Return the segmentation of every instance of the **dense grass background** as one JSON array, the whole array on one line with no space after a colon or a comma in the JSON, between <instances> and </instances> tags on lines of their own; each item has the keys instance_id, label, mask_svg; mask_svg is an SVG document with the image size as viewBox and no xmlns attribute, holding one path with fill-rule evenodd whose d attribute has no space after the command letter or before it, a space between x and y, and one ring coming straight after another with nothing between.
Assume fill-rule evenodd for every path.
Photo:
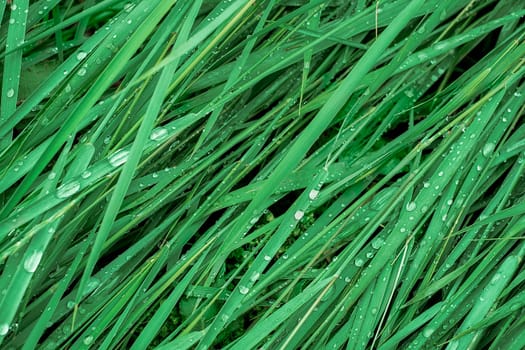
<instances>
[{"instance_id":1,"label":"dense grass background","mask_svg":"<svg viewBox=\"0 0 525 350\"><path fill-rule=\"evenodd\" d=\"M524 114L525 2L512 0L228 0L224 1L122 0L1 0L0 201L0 347L7 349L258 349L525 349L525 241L525 133Z\"/></svg>"}]
</instances>

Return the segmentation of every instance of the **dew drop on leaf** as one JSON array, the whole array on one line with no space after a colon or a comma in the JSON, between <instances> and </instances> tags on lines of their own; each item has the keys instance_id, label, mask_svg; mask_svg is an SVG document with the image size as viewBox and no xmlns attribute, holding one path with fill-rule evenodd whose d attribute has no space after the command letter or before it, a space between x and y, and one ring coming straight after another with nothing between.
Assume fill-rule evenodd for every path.
<instances>
[{"instance_id":1,"label":"dew drop on leaf","mask_svg":"<svg viewBox=\"0 0 525 350\"><path fill-rule=\"evenodd\" d=\"M254 272L250 278L250 279L252 282L256 282L259 278L260 274L258 272Z\"/></svg>"},{"instance_id":2,"label":"dew drop on leaf","mask_svg":"<svg viewBox=\"0 0 525 350\"><path fill-rule=\"evenodd\" d=\"M77 53L77 56L76 56L79 61L83 60L85 57L86 59L87 53L83 51L81 51Z\"/></svg>"},{"instance_id":3,"label":"dew drop on leaf","mask_svg":"<svg viewBox=\"0 0 525 350\"><path fill-rule=\"evenodd\" d=\"M429 327L427 328L425 328L423 332L423 336L427 338L429 337L434 333L434 329Z\"/></svg>"},{"instance_id":4,"label":"dew drop on leaf","mask_svg":"<svg viewBox=\"0 0 525 350\"><path fill-rule=\"evenodd\" d=\"M85 337L83 341L84 344L86 345L90 345L93 341L94 337L93 339L93 336L90 335L90 336Z\"/></svg>"},{"instance_id":5,"label":"dew drop on leaf","mask_svg":"<svg viewBox=\"0 0 525 350\"><path fill-rule=\"evenodd\" d=\"M36 251L36 250L31 253L31 255L26 258L24 262L24 268L27 272L31 273L35 272L41 260L43 254L42 251Z\"/></svg>"},{"instance_id":6,"label":"dew drop on leaf","mask_svg":"<svg viewBox=\"0 0 525 350\"><path fill-rule=\"evenodd\" d=\"M153 130L150 136L150 139L154 141L160 141L164 139L168 136L168 132L167 129L163 128L157 128Z\"/></svg>"},{"instance_id":7,"label":"dew drop on leaf","mask_svg":"<svg viewBox=\"0 0 525 350\"><path fill-rule=\"evenodd\" d=\"M487 157L491 155L495 148L495 144L493 143L489 143L485 144L482 150L482 152L483 156Z\"/></svg>"},{"instance_id":8,"label":"dew drop on leaf","mask_svg":"<svg viewBox=\"0 0 525 350\"><path fill-rule=\"evenodd\" d=\"M297 220L301 220L303 218L304 214L304 212L300 210L299 210L295 212L294 217Z\"/></svg>"},{"instance_id":9,"label":"dew drop on leaf","mask_svg":"<svg viewBox=\"0 0 525 350\"><path fill-rule=\"evenodd\" d=\"M384 239L380 237L376 237L371 243L372 248L376 249L380 249L381 247L384 243Z\"/></svg>"},{"instance_id":10,"label":"dew drop on leaf","mask_svg":"<svg viewBox=\"0 0 525 350\"><path fill-rule=\"evenodd\" d=\"M125 163L128 159L129 155L129 151L125 150L118 150L107 159L112 166L117 167Z\"/></svg>"},{"instance_id":11,"label":"dew drop on leaf","mask_svg":"<svg viewBox=\"0 0 525 350\"><path fill-rule=\"evenodd\" d=\"M62 185L58 188L56 194L58 198L66 198L71 196L78 192L80 189L80 183L77 181L73 181Z\"/></svg>"},{"instance_id":12,"label":"dew drop on leaf","mask_svg":"<svg viewBox=\"0 0 525 350\"><path fill-rule=\"evenodd\" d=\"M309 198L312 200L316 199L319 193L319 191L314 189L312 189L309 193Z\"/></svg>"}]
</instances>

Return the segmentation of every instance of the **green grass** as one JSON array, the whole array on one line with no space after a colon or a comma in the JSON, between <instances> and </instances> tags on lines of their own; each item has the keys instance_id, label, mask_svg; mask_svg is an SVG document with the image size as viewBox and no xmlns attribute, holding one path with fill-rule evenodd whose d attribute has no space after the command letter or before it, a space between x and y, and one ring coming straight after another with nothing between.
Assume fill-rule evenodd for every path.
<instances>
[{"instance_id":1,"label":"green grass","mask_svg":"<svg viewBox=\"0 0 525 350\"><path fill-rule=\"evenodd\" d=\"M0 92L0 347L8 349L382 349L519 349L525 347L525 272L523 268L525 220L525 106L525 4L511 0L390 0L378 1L274 0L180 1L4 0L0 2Z\"/></svg>"}]
</instances>

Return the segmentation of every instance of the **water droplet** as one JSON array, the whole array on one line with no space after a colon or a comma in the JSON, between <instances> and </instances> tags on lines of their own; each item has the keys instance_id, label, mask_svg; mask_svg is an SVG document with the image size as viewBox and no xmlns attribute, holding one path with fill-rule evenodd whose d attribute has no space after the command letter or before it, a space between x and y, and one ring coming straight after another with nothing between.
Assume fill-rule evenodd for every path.
<instances>
[{"instance_id":1,"label":"water droplet","mask_svg":"<svg viewBox=\"0 0 525 350\"><path fill-rule=\"evenodd\" d=\"M444 173L445 172L441 171L438 173L438 177L439 175L440 177L444 175Z\"/></svg>"},{"instance_id":2,"label":"water droplet","mask_svg":"<svg viewBox=\"0 0 525 350\"><path fill-rule=\"evenodd\" d=\"M451 199L450 198L447 202L447 206L448 204L449 206L453 204L453 200Z\"/></svg>"},{"instance_id":3,"label":"water droplet","mask_svg":"<svg viewBox=\"0 0 525 350\"><path fill-rule=\"evenodd\" d=\"M78 52L77 56L76 56L79 61L80 61L87 57L87 53L83 51L79 51L81 52Z\"/></svg>"},{"instance_id":4,"label":"water droplet","mask_svg":"<svg viewBox=\"0 0 525 350\"><path fill-rule=\"evenodd\" d=\"M24 262L24 268L27 272L31 273L35 272L41 260L43 253L42 251L38 251L34 250L31 254L31 255L26 258Z\"/></svg>"},{"instance_id":5,"label":"water droplet","mask_svg":"<svg viewBox=\"0 0 525 350\"><path fill-rule=\"evenodd\" d=\"M430 183L428 182L424 182L423 185L424 188L426 188L430 187Z\"/></svg>"},{"instance_id":6,"label":"water droplet","mask_svg":"<svg viewBox=\"0 0 525 350\"><path fill-rule=\"evenodd\" d=\"M86 290L91 291L95 289L100 285L100 281L96 278L92 278L88 283L86 287Z\"/></svg>"},{"instance_id":7,"label":"water droplet","mask_svg":"<svg viewBox=\"0 0 525 350\"><path fill-rule=\"evenodd\" d=\"M355 266L360 267L362 267L364 264L364 260L360 258L356 258L354 262Z\"/></svg>"},{"instance_id":8,"label":"water droplet","mask_svg":"<svg viewBox=\"0 0 525 350\"><path fill-rule=\"evenodd\" d=\"M91 171L87 170L83 172L82 171L81 176L84 180L85 179L89 178L92 174Z\"/></svg>"},{"instance_id":9,"label":"water droplet","mask_svg":"<svg viewBox=\"0 0 525 350\"><path fill-rule=\"evenodd\" d=\"M380 249L382 247L384 243L384 239L381 237L376 237L371 243L372 248L376 249Z\"/></svg>"},{"instance_id":10,"label":"water droplet","mask_svg":"<svg viewBox=\"0 0 525 350\"><path fill-rule=\"evenodd\" d=\"M295 212L294 217L297 220L301 220L303 218L304 214L304 212L300 210L299 210Z\"/></svg>"},{"instance_id":11,"label":"water droplet","mask_svg":"<svg viewBox=\"0 0 525 350\"><path fill-rule=\"evenodd\" d=\"M347 284L348 283L351 281L351 278L347 276L347 278L346 276L344 280Z\"/></svg>"},{"instance_id":12,"label":"water droplet","mask_svg":"<svg viewBox=\"0 0 525 350\"><path fill-rule=\"evenodd\" d=\"M502 276L501 273L496 273L492 278L490 282L492 284L494 284L500 280Z\"/></svg>"},{"instance_id":13,"label":"water droplet","mask_svg":"<svg viewBox=\"0 0 525 350\"><path fill-rule=\"evenodd\" d=\"M79 69L77 73L78 76L84 76L86 74L87 70L83 67Z\"/></svg>"},{"instance_id":14,"label":"water droplet","mask_svg":"<svg viewBox=\"0 0 525 350\"><path fill-rule=\"evenodd\" d=\"M495 144L493 143L489 143L485 144L482 150L482 152L483 156L487 157L491 155L495 148Z\"/></svg>"},{"instance_id":15,"label":"water droplet","mask_svg":"<svg viewBox=\"0 0 525 350\"><path fill-rule=\"evenodd\" d=\"M56 178L56 173L52 171L52 172L49 173L47 178L50 180L54 180L52 179Z\"/></svg>"},{"instance_id":16,"label":"water droplet","mask_svg":"<svg viewBox=\"0 0 525 350\"><path fill-rule=\"evenodd\" d=\"M6 95L8 98L12 98L14 95L14 88L13 90L12 88L8 90L6 94Z\"/></svg>"},{"instance_id":17,"label":"water droplet","mask_svg":"<svg viewBox=\"0 0 525 350\"><path fill-rule=\"evenodd\" d=\"M427 338L429 337L433 334L435 330L432 328L428 327L423 330L423 336Z\"/></svg>"},{"instance_id":18,"label":"water droplet","mask_svg":"<svg viewBox=\"0 0 525 350\"><path fill-rule=\"evenodd\" d=\"M166 128L164 128L160 127L153 130L150 136L150 139L153 141L160 141L164 139L168 136L168 132Z\"/></svg>"},{"instance_id":19,"label":"water droplet","mask_svg":"<svg viewBox=\"0 0 525 350\"><path fill-rule=\"evenodd\" d=\"M416 203L412 201L412 202L407 203L406 208L406 210L410 212L416 209Z\"/></svg>"},{"instance_id":20,"label":"water droplet","mask_svg":"<svg viewBox=\"0 0 525 350\"><path fill-rule=\"evenodd\" d=\"M129 151L127 150L118 150L107 159L112 166L117 167L125 163L128 159L129 155Z\"/></svg>"},{"instance_id":21,"label":"water droplet","mask_svg":"<svg viewBox=\"0 0 525 350\"><path fill-rule=\"evenodd\" d=\"M264 258L265 261L270 261L272 259L271 256L267 255L265 255Z\"/></svg>"},{"instance_id":22,"label":"water droplet","mask_svg":"<svg viewBox=\"0 0 525 350\"><path fill-rule=\"evenodd\" d=\"M75 305L75 302L73 301L68 301L66 305L68 309L73 309Z\"/></svg>"},{"instance_id":23,"label":"water droplet","mask_svg":"<svg viewBox=\"0 0 525 350\"><path fill-rule=\"evenodd\" d=\"M90 335L90 336L85 337L83 341L84 344L86 345L90 345L93 341L94 337L93 339L93 336Z\"/></svg>"},{"instance_id":24,"label":"water droplet","mask_svg":"<svg viewBox=\"0 0 525 350\"><path fill-rule=\"evenodd\" d=\"M309 198L312 200L316 199L319 193L319 191L314 189L312 189L309 193Z\"/></svg>"},{"instance_id":25,"label":"water droplet","mask_svg":"<svg viewBox=\"0 0 525 350\"><path fill-rule=\"evenodd\" d=\"M59 198L66 198L71 196L78 192L80 189L80 183L77 181L73 181L62 185L57 189L56 196Z\"/></svg>"},{"instance_id":26,"label":"water droplet","mask_svg":"<svg viewBox=\"0 0 525 350\"><path fill-rule=\"evenodd\" d=\"M6 335L9 331L9 325L5 323L1 324L0 325L0 336L2 336Z\"/></svg>"},{"instance_id":27,"label":"water droplet","mask_svg":"<svg viewBox=\"0 0 525 350\"><path fill-rule=\"evenodd\" d=\"M250 279L252 282L256 282L259 279L260 275L258 272L254 272L250 278Z\"/></svg>"},{"instance_id":28,"label":"water droplet","mask_svg":"<svg viewBox=\"0 0 525 350\"><path fill-rule=\"evenodd\" d=\"M239 292L243 295L244 295L248 294L249 290L250 289L244 286L240 286L239 288Z\"/></svg>"}]
</instances>

